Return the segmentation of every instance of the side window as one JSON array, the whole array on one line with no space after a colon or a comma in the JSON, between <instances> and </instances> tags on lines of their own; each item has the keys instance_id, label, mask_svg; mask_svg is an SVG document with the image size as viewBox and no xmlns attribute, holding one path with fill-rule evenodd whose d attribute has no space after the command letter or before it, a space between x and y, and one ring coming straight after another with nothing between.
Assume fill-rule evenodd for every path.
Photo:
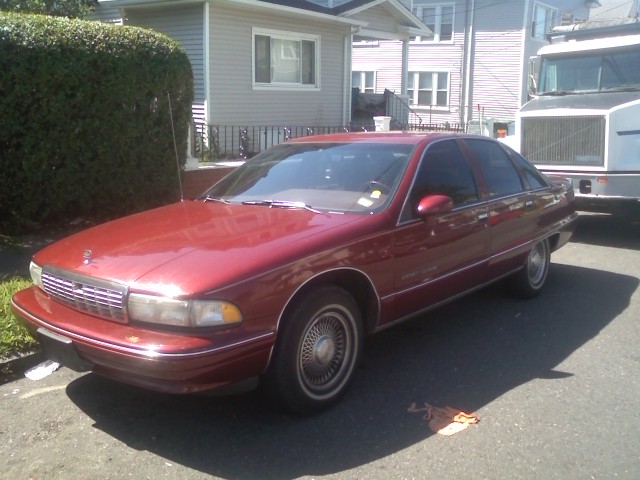
<instances>
[{"instance_id":1,"label":"side window","mask_svg":"<svg viewBox=\"0 0 640 480\"><path fill-rule=\"evenodd\" d=\"M507 155L497 142L490 140L471 139L466 141L473 153L484 178L490 197L495 197L515 194L524 191L522 181L518 172L513 164Z\"/></svg>"},{"instance_id":2,"label":"side window","mask_svg":"<svg viewBox=\"0 0 640 480\"><path fill-rule=\"evenodd\" d=\"M527 161L521 156L515 152L511 151L511 154L520 168L524 175L526 180L531 188L535 190L548 187L549 186L547 182L544 178L542 174L531 164Z\"/></svg>"},{"instance_id":3,"label":"side window","mask_svg":"<svg viewBox=\"0 0 640 480\"><path fill-rule=\"evenodd\" d=\"M433 194L447 195L453 199L454 207L478 201L477 188L470 168L461 150L454 140L438 142L428 147L421 161L410 193L404 208L401 221L411 220L417 218L416 207L422 197Z\"/></svg>"}]
</instances>

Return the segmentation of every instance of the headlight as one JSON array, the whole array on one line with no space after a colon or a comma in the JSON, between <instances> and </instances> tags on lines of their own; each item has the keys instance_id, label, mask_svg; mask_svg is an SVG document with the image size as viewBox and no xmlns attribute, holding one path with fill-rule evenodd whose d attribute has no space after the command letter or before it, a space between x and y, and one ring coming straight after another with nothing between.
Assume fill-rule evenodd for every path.
<instances>
[{"instance_id":1,"label":"headlight","mask_svg":"<svg viewBox=\"0 0 640 480\"><path fill-rule=\"evenodd\" d=\"M29 269L30 275L33 283L41 289L43 289L42 278L42 267L36 264L32 261L30 264Z\"/></svg>"},{"instance_id":2,"label":"headlight","mask_svg":"<svg viewBox=\"0 0 640 480\"><path fill-rule=\"evenodd\" d=\"M128 312L130 319L137 321L184 327L203 327L236 324L242 322L242 316L238 308L229 302L219 301L189 300L180 300L163 297L133 293L129 295L128 304Z\"/></svg>"}]
</instances>

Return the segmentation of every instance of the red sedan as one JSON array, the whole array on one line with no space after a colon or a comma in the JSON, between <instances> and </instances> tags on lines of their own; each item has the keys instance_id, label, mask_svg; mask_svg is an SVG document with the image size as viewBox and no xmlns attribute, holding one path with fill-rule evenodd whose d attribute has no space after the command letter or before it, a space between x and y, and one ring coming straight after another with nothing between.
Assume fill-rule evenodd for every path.
<instances>
[{"instance_id":1,"label":"red sedan","mask_svg":"<svg viewBox=\"0 0 640 480\"><path fill-rule=\"evenodd\" d=\"M254 385L261 381L270 395L289 410L308 413L332 405L346 391L361 353L364 337L509 276L506 286L519 297L534 297L544 287L551 252L569 241L576 222L571 185L547 178L516 153L488 137L447 134L369 133L308 137L271 148L239 167L200 197L109 222L64 239L35 254L30 268L34 286L17 293L12 300L15 314L37 334L48 357L78 371L90 370L121 381L165 392L185 393L235 385Z\"/></svg>"}]
</instances>

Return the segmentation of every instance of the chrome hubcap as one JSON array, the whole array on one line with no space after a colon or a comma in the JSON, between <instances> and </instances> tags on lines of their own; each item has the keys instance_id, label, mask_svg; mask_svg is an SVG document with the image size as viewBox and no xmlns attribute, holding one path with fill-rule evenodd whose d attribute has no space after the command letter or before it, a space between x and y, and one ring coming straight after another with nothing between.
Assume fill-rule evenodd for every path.
<instances>
[{"instance_id":1,"label":"chrome hubcap","mask_svg":"<svg viewBox=\"0 0 640 480\"><path fill-rule=\"evenodd\" d=\"M340 379L340 375L344 369L351 354L349 344L349 334L345 320L338 312L331 312L317 317L308 329L301 345L300 370L303 382L310 388L316 391L329 390Z\"/></svg>"},{"instance_id":2,"label":"chrome hubcap","mask_svg":"<svg viewBox=\"0 0 640 480\"><path fill-rule=\"evenodd\" d=\"M546 248L544 244L540 243L530 252L528 266L528 270L529 278L533 286L534 285L538 285L544 278L546 266Z\"/></svg>"},{"instance_id":3,"label":"chrome hubcap","mask_svg":"<svg viewBox=\"0 0 640 480\"><path fill-rule=\"evenodd\" d=\"M328 365L335 354L336 347L334 342L328 335L322 335L317 341L314 347L313 356L313 361L320 366L324 366Z\"/></svg>"}]
</instances>

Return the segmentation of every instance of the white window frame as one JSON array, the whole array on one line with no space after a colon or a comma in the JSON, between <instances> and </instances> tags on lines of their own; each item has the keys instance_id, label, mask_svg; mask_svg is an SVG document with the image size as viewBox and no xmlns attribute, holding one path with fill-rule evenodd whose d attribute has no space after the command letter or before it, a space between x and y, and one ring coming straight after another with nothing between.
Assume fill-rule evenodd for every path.
<instances>
[{"instance_id":1,"label":"white window frame","mask_svg":"<svg viewBox=\"0 0 640 480\"><path fill-rule=\"evenodd\" d=\"M360 84L358 87L361 93L375 93L377 84L377 72L374 70L354 70L352 73L352 88L355 88L355 85L353 85L353 74L359 74L360 78ZM368 73L373 73L373 86L366 86L366 77Z\"/></svg>"},{"instance_id":2,"label":"white window frame","mask_svg":"<svg viewBox=\"0 0 640 480\"><path fill-rule=\"evenodd\" d=\"M451 72L444 70L410 70L407 76L413 76L413 89L409 88L409 78L407 78L407 93L409 96L409 105L418 109L422 107L444 110L449 110L451 99ZM418 101L420 91L426 91L426 89L419 89L419 75L432 75L432 84L429 90L431 93L431 104L419 104ZM446 101L445 105L437 105L438 96L438 92L446 90L442 89L438 89L438 83L439 75L447 74L446 97ZM412 95L408 93L411 90L413 91Z\"/></svg>"},{"instance_id":3,"label":"white window frame","mask_svg":"<svg viewBox=\"0 0 640 480\"><path fill-rule=\"evenodd\" d=\"M253 90L293 90L316 91L320 90L320 57L321 37L318 35L252 27L252 41L252 84ZM303 84L301 79L299 82L279 82L275 81L263 82L256 81L256 36L268 37L272 39L287 41L301 42L305 41L314 43L314 84ZM272 72L269 77L272 78Z\"/></svg>"},{"instance_id":4,"label":"white window frame","mask_svg":"<svg viewBox=\"0 0 640 480\"><path fill-rule=\"evenodd\" d=\"M423 19L423 9L428 8L434 8L435 10L434 26L435 26L432 38L418 36L412 39L412 43L453 43L455 35L455 16L456 14L455 3L436 3L438 4L429 3L423 0L412 0L412 11L418 18ZM441 40L443 13L443 8L452 8L451 39L445 40Z\"/></svg>"},{"instance_id":5,"label":"white window frame","mask_svg":"<svg viewBox=\"0 0 640 480\"><path fill-rule=\"evenodd\" d=\"M531 26L531 38L540 41L546 41L546 35L550 32L552 28L558 24L558 16L559 14L558 9L546 4L539 2L534 2L532 11ZM539 28L540 23L536 21L538 11L544 12L544 30L541 34Z\"/></svg>"}]
</instances>

